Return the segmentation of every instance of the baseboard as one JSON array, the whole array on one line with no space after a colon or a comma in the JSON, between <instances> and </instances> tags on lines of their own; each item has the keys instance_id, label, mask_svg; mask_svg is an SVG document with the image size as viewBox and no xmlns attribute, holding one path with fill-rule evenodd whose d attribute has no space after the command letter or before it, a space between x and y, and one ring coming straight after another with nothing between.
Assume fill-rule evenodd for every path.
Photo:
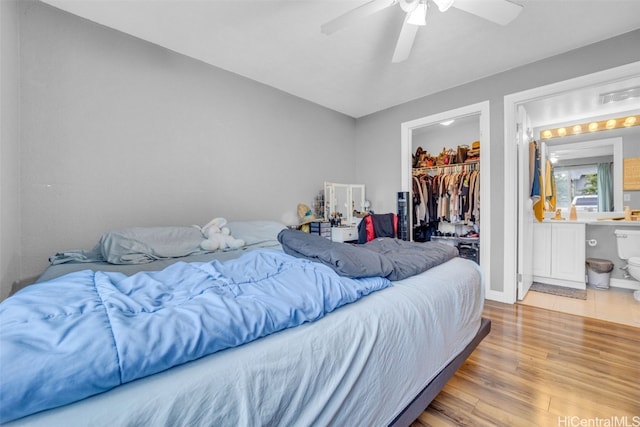
<instances>
[{"instance_id":1,"label":"baseboard","mask_svg":"<svg viewBox=\"0 0 640 427\"><path fill-rule=\"evenodd\" d=\"M610 281L610 287L611 287L634 290L640 290L640 282L635 280L625 279L611 278Z\"/></svg>"}]
</instances>

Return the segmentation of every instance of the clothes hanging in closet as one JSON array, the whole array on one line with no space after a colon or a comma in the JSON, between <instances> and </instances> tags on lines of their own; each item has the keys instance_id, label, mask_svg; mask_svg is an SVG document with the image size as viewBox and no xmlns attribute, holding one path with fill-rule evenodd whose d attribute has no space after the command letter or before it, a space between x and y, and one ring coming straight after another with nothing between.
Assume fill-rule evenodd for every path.
<instances>
[{"instance_id":1,"label":"clothes hanging in closet","mask_svg":"<svg viewBox=\"0 0 640 427\"><path fill-rule=\"evenodd\" d=\"M442 168L434 175L424 173L413 176L413 199L414 207L413 216L415 225L419 226L442 221L456 223L472 224L479 221L480 211L480 183L478 170L463 171L456 167L449 169Z\"/></svg>"}]
</instances>

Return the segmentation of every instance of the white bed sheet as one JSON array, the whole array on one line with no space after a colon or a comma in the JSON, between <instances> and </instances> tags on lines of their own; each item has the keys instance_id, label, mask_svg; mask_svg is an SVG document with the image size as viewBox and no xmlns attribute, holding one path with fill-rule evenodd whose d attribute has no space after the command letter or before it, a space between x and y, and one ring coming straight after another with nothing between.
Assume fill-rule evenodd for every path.
<instances>
[{"instance_id":1,"label":"white bed sheet","mask_svg":"<svg viewBox=\"0 0 640 427\"><path fill-rule=\"evenodd\" d=\"M10 426L237 426L388 425L433 377L468 344L479 329L484 299L483 275L476 264L466 259L456 258L421 274L395 283L393 287L375 293L339 309L316 322L280 332L237 348L226 350L152 376L126 384L108 392L62 407L37 414L6 424Z\"/></svg>"}]
</instances>

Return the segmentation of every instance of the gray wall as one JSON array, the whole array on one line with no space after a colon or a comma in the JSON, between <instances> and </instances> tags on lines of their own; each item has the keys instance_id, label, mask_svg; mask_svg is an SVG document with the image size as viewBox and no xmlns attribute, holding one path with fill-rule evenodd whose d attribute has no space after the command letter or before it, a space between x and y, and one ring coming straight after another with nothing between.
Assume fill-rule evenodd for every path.
<instances>
[{"instance_id":1,"label":"gray wall","mask_svg":"<svg viewBox=\"0 0 640 427\"><path fill-rule=\"evenodd\" d=\"M359 154L356 160L357 181L367 185L368 196L380 212L395 210L396 192L400 190L400 125L404 122L488 100L490 104L491 165L490 183L492 187L491 248L492 290L500 291L504 289L503 277L504 241L503 184L504 144L504 96L510 94L626 64L640 60L640 29L626 34L495 75L410 102L358 119L356 133L356 146Z\"/></svg>"},{"instance_id":2,"label":"gray wall","mask_svg":"<svg viewBox=\"0 0 640 427\"><path fill-rule=\"evenodd\" d=\"M218 216L236 220L261 218L288 221L296 216L297 202L310 204L325 180L355 182L355 120L288 94L36 2L26 2L21 20L22 79L21 112L22 143L20 160L22 209L22 279L35 277L46 267L48 257L58 250L93 247L102 232L119 227L204 224Z\"/></svg>"},{"instance_id":3,"label":"gray wall","mask_svg":"<svg viewBox=\"0 0 640 427\"><path fill-rule=\"evenodd\" d=\"M20 165L19 161L20 139L19 109L20 101L20 86L19 13L17 0L0 0L0 186L0 300L6 298L13 284L18 282L20 278L20 250L21 246L20 237Z\"/></svg>"}]
</instances>

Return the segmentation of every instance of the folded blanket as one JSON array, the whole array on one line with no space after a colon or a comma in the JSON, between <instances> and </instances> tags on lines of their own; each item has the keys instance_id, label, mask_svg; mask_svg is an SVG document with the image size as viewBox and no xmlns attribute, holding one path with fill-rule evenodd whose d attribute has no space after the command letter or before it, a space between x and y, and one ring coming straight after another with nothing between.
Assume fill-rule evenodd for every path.
<instances>
[{"instance_id":1,"label":"folded blanket","mask_svg":"<svg viewBox=\"0 0 640 427\"><path fill-rule=\"evenodd\" d=\"M223 349L237 346L277 331L321 318L327 313L370 293L390 286L389 280L383 278L351 279L339 276L326 266L293 257L276 250L257 250L227 262L191 263L178 262L160 271L139 273L128 277L121 273L82 271L28 287L0 303L0 364L2 371L0 386L0 424L42 410L67 404Z\"/></svg>"},{"instance_id":2,"label":"folded blanket","mask_svg":"<svg viewBox=\"0 0 640 427\"><path fill-rule=\"evenodd\" d=\"M323 237L294 230L285 229L279 233L278 238L285 252L291 255L327 265L339 274L348 277L369 277L376 276L385 277L391 280L400 280L420 273L458 256L458 249L452 246L435 242L419 243L384 237L375 239L363 245L355 245L330 241Z\"/></svg>"},{"instance_id":3,"label":"folded blanket","mask_svg":"<svg viewBox=\"0 0 640 427\"><path fill-rule=\"evenodd\" d=\"M321 263L331 268L341 276L350 277L371 277L375 276L386 277L393 272L394 267L387 258L362 246L333 242L323 237L295 230L285 229L278 234L278 239L286 253L293 256Z\"/></svg>"}]
</instances>

